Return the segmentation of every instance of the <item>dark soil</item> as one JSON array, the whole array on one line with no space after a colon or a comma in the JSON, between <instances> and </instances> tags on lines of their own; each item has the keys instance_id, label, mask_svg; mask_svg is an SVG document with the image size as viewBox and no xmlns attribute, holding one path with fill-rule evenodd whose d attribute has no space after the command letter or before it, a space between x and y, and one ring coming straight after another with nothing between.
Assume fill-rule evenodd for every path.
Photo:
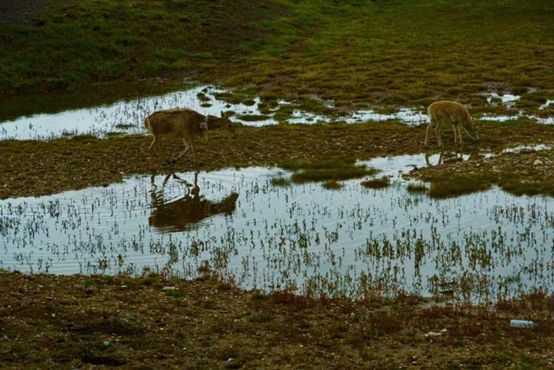
<instances>
[{"instance_id":1,"label":"dark soil","mask_svg":"<svg viewBox=\"0 0 554 370\"><path fill-rule=\"evenodd\" d=\"M254 292L244 292L212 278L189 281L174 280L165 281L155 275L139 278L29 275L0 273L0 366L4 369L51 368L104 368L116 366L141 369L198 368L352 368L382 369L414 368L522 368L545 369L554 366L554 328L551 316L554 305L553 298L538 294L527 297L524 301L504 302L493 308L468 308L429 304L417 297L404 296L392 301L369 298L362 301L313 299L282 292L267 296ZM513 329L508 324L512 318L541 321L537 329Z\"/></svg>"}]
</instances>

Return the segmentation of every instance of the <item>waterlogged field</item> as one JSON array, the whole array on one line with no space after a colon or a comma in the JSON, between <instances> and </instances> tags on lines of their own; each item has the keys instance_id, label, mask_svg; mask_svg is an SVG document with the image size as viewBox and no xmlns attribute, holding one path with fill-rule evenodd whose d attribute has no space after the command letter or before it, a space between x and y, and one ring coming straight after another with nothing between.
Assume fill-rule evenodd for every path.
<instances>
[{"instance_id":1,"label":"waterlogged field","mask_svg":"<svg viewBox=\"0 0 554 370\"><path fill-rule=\"evenodd\" d=\"M340 116L317 114L300 109L290 102L282 99L264 104L259 97L245 98L239 101L229 92L216 87L203 85L162 95L129 100L123 100L111 104L94 107L71 110L54 113L24 116L8 121L0 122L0 140L14 139L19 140L41 140L81 134L90 134L101 137L116 133L145 133L144 120L146 116L159 110L181 108L192 109L206 115L219 116L221 112L232 112L234 121L244 125L257 127L281 123L300 124L328 123L334 121L343 121L349 123L357 123L369 121L377 121L398 120L411 126L427 122L425 115L412 108L402 108L397 112L388 114L378 113L373 109L367 109ZM333 101L326 102L329 112L333 107Z\"/></svg>"},{"instance_id":2,"label":"waterlogged field","mask_svg":"<svg viewBox=\"0 0 554 370\"><path fill-rule=\"evenodd\" d=\"M363 179L343 181L339 190L327 190L319 183L296 184L282 187L273 185L271 179L290 176L288 172L275 168L259 167L196 173L184 173L173 176L136 176L106 187L92 188L36 198L17 198L0 201L0 260L4 269L31 272L103 274L131 273L140 275L145 270L189 278L209 269L247 289L258 288L268 292L277 289L297 289L301 293L358 296L371 294L392 295L402 292L476 302L491 301L540 290L551 292L554 287L554 199L546 197L517 197L496 189L451 199L437 200L413 191L413 183L401 177L412 168L438 163L437 155L427 159L422 155L374 159L364 164L383 171L375 176L388 175L393 185L383 189L366 189L360 185Z\"/></svg>"},{"instance_id":3,"label":"waterlogged field","mask_svg":"<svg viewBox=\"0 0 554 370\"><path fill-rule=\"evenodd\" d=\"M308 124L338 122L343 122L352 124L370 122L395 121L412 126L428 123L428 118L423 107L407 107L399 106L392 110L380 111L378 107L370 107L347 113L335 109L333 100L324 101L313 96L324 108L322 112L312 112L290 101L284 99L265 101L256 96L252 98L238 94L210 85L203 85L161 95L121 101L99 106L63 111L56 113L39 113L27 116L22 116L12 120L0 122L0 140L44 140L76 135L89 134L100 137L116 134L145 134L144 121L146 116L159 110L181 108L192 109L206 115L219 116L221 112L231 113L233 121L249 126L257 127L282 123L295 124ZM500 108L503 113L485 113L476 117L485 121L503 122L521 119L527 119L542 124L554 124L554 117L546 115L541 116L514 109L514 105L521 97L517 95L508 94L500 95L495 92L479 94L484 96L490 109ZM544 112L553 102L548 99L539 109Z\"/></svg>"},{"instance_id":4,"label":"waterlogged field","mask_svg":"<svg viewBox=\"0 0 554 370\"><path fill-rule=\"evenodd\" d=\"M220 116L221 111L231 110L240 115L252 114L258 111L259 99L250 101L248 105L240 103L233 104L217 99L214 95L223 91L211 86L201 86L162 95L130 100L123 100L111 104L94 107L63 111L58 113L29 115L0 123L0 139L13 139L22 140L45 139L82 134L91 134L102 137L112 133L145 133L144 120L146 116L159 110L179 108L189 108L204 114Z\"/></svg>"},{"instance_id":5,"label":"waterlogged field","mask_svg":"<svg viewBox=\"0 0 554 370\"><path fill-rule=\"evenodd\" d=\"M0 368L79 368L118 366L133 368L323 368L552 368L554 364L554 181L554 73L554 2L544 0L460 1L412 0L378 1L248 1L178 0L26 1L6 0L0 4L0 292ZM223 111L242 126L233 135L216 129L196 144L197 161L188 154L173 162L182 140L166 140L152 153L143 118L155 111L183 107L216 116ZM456 146L451 128L444 130L446 152L423 155L428 105L439 100L455 100L467 106L479 130L480 141ZM509 325L512 319L532 321L537 324L521 330Z\"/></svg>"}]
</instances>

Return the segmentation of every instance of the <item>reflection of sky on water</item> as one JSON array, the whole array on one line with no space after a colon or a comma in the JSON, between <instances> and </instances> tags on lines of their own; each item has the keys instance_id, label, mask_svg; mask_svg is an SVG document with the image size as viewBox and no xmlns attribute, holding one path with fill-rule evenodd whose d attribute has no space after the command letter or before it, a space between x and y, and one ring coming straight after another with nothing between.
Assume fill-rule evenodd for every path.
<instances>
[{"instance_id":1,"label":"reflection of sky on water","mask_svg":"<svg viewBox=\"0 0 554 370\"><path fill-rule=\"evenodd\" d=\"M109 105L71 110L50 114L35 114L0 123L0 140L13 139L21 140L36 139L50 139L66 135L87 134L102 136L115 132L142 134L145 133L143 121L147 115L159 110L177 108L189 108L204 114L219 116L222 111L234 111L236 114L233 120L249 126L275 125L279 122L273 117L280 107L292 104L285 100L278 100L277 106L272 108L268 114L261 114L261 99L257 97L247 104L241 103L232 104L218 99L216 94L226 92L213 86L199 86L188 90L178 91L162 95L118 102ZM321 115L297 109L292 110L291 115L286 121L291 124L307 124L337 122L356 123L389 121L395 121L414 126L427 123L428 119L426 112L406 107L401 107L394 113L379 113L374 109L369 108L337 116ZM521 111L513 115L484 114L479 119L502 122L522 118L528 118L542 124L554 124L554 117L541 117L534 115L527 115ZM508 94L502 95L494 93L486 93L488 104L493 104L493 98L500 99L505 106L512 107L520 97ZM549 100L539 108L544 111L553 100ZM328 108L334 108L332 104L325 102Z\"/></svg>"},{"instance_id":2,"label":"reflection of sky on water","mask_svg":"<svg viewBox=\"0 0 554 370\"><path fill-rule=\"evenodd\" d=\"M554 199L545 197L519 197L508 194L497 188L452 199L436 200L408 193L399 172L426 165L423 155L378 158L367 163L371 166L387 170L383 174L393 177L393 186L382 190L363 189L360 184L363 179L346 181L342 190L324 190L320 183L277 187L270 185L270 179L282 170L261 168L231 169L199 174L198 188L204 200L220 205L234 192L239 193L232 209L210 208L194 227L166 234L149 223L154 211L151 179L146 176L137 176L103 188L92 188L36 198L19 198L0 201L0 268L30 272L48 272L57 274L141 272L145 266L157 271L166 268L183 277L196 277L198 268L207 261L212 268L245 288L275 289L293 285L303 288L310 284L326 291L356 294L361 274L367 283L380 288L385 295L401 290L426 295L434 293L453 281L455 290L470 288L473 300L495 299L496 295L507 296L542 288L552 291L554 280L553 252L554 246ZM182 199L186 187L181 181L170 179L163 189L164 204ZM192 183L195 174L182 173L180 178ZM154 190L162 188L163 176L157 176ZM175 211L176 218L185 216Z\"/></svg>"}]
</instances>

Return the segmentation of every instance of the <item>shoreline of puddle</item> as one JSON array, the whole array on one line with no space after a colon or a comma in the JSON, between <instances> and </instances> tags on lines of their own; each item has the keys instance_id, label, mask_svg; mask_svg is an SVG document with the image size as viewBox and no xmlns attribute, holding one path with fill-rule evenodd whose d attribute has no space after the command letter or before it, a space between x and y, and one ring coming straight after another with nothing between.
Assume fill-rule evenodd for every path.
<instances>
[{"instance_id":1,"label":"shoreline of puddle","mask_svg":"<svg viewBox=\"0 0 554 370\"><path fill-rule=\"evenodd\" d=\"M201 85L190 88L160 95L128 100L121 100L110 104L46 114L37 114L19 117L8 121L0 122L0 140L44 140L88 134L100 137L123 134L146 134L143 122L147 115L159 110L175 108L189 108L204 114L219 116L222 111L235 113L231 119L246 126L258 127L283 123L294 124L307 124L341 122L350 124L357 123L395 121L405 124L415 126L429 123L426 113L411 107L399 107L396 112L387 114L378 112L376 108L368 108L341 115L320 115L299 109L293 109L288 119L281 122L275 118L276 113L283 107L293 103L282 99L277 101L277 106L269 109L269 113L262 114L260 110L261 100L258 96L246 102L231 103L218 99L216 95L233 92L210 85ZM502 122L523 118L527 118L542 124L554 124L554 117L542 117L531 115L520 110L513 115L493 115L485 113L478 119ZM486 96L489 105L494 105L496 100L500 100L501 104L511 109L521 96L509 94L500 95L494 91L480 94ZM553 99L548 99L540 106L540 110L544 110L554 103ZM325 101L325 106L330 109L334 108L334 101Z\"/></svg>"},{"instance_id":2,"label":"shoreline of puddle","mask_svg":"<svg viewBox=\"0 0 554 370\"><path fill-rule=\"evenodd\" d=\"M543 261L552 261L554 246L554 198L539 196L514 196L497 188L449 199L436 199L406 191L413 181L402 178L413 169L438 164L440 156L419 154L376 158L358 163L380 170L374 177L388 176L393 184L386 189L365 189L360 185L365 178L343 181L340 190L325 190L320 183L295 184L279 188L270 183L275 176L290 176L291 172L276 168L255 167L194 173L186 172L171 176L132 176L119 183L39 197L8 198L0 202L0 268L28 273L79 274L141 274L144 270L168 273L185 279L196 278L206 267L244 289L259 289L267 292L296 287L300 293L310 292L357 297L376 292L383 296L405 293L478 303L516 297L539 289L551 292L554 288L554 265ZM470 159L461 153L460 160Z\"/></svg>"}]
</instances>

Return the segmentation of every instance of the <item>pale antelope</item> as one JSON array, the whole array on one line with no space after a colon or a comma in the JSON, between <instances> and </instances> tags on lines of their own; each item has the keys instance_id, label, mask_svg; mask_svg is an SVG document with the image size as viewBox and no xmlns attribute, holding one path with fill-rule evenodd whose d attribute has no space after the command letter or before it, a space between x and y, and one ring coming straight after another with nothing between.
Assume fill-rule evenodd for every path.
<instances>
[{"instance_id":1,"label":"pale antelope","mask_svg":"<svg viewBox=\"0 0 554 370\"><path fill-rule=\"evenodd\" d=\"M170 110L159 111L152 114L145 118L145 127L153 135L153 140L149 147L150 152L157 144L159 139L166 136L181 137L185 148L174 160L175 161L182 157L191 148L195 162L196 158L194 144L196 138L207 135L208 129L214 129L222 127L226 127L232 131L234 130L234 125L221 111L221 117L205 116L199 113L189 109L174 109Z\"/></svg>"},{"instance_id":2,"label":"pale antelope","mask_svg":"<svg viewBox=\"0 0 554 370\"><path fill-rule=\"evenodd\" d=\"M479 140L478 132L466 107L458 102L450 101L439 101L431 104L427 109L430 121L426 131L425 142L425 146L428 146L429 132L432 128L433 129L438 142L439 146L443 148L443 143L441 137L441 133L444 127L448 125L452 126L454 133L454 139L455 143L463 144L462 134L462 130L474 141Z\"/></svg>"}]
</instances>

